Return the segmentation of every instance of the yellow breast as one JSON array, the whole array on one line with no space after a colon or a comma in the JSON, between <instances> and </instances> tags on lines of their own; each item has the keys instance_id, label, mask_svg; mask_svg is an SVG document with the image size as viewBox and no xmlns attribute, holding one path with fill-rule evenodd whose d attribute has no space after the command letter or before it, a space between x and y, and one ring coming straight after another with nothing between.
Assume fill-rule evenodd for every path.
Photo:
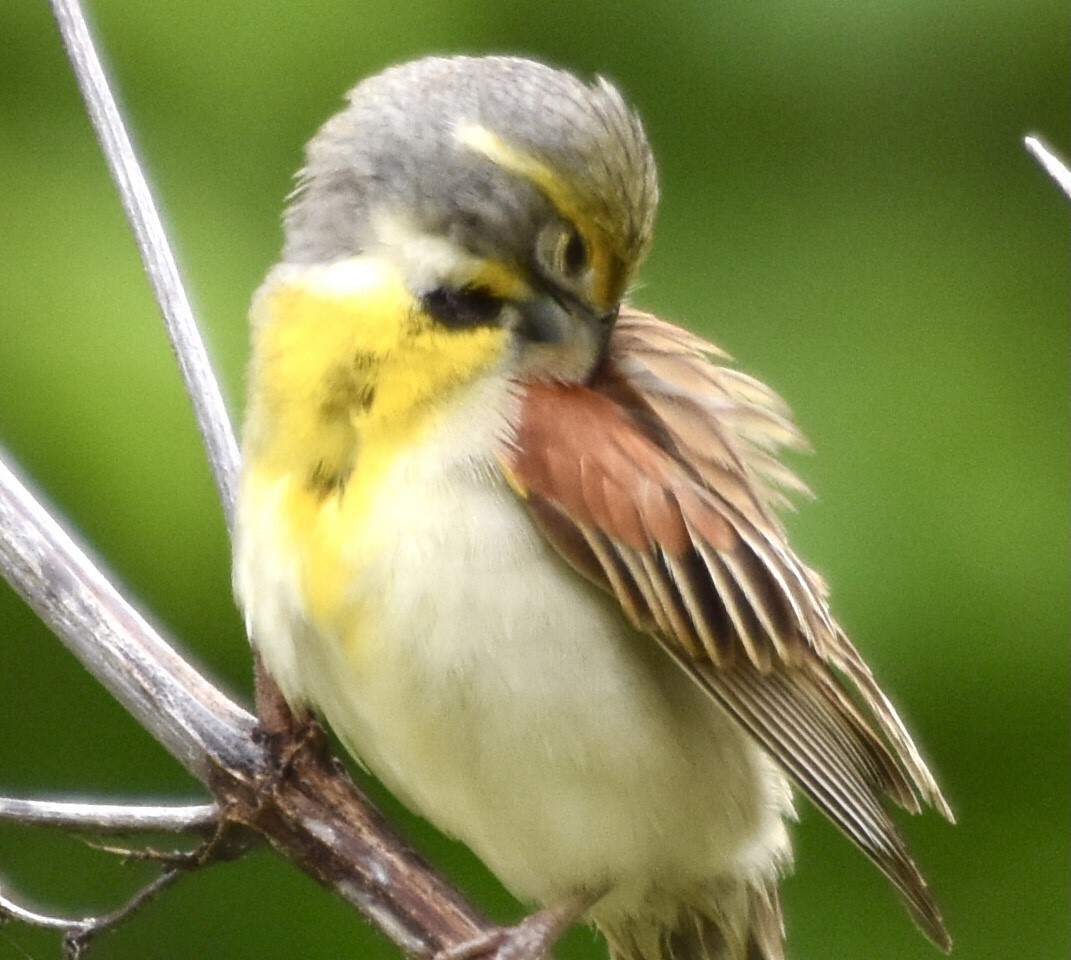
<instances>
[{"instance_id":1,"label":"yellow breast","mask_svg":"<svg viewBox=\"0 0 1071 960\"><path fill-rule=\"evenodd\" d=\"M349 586L377 547L373 513L390 500L384 485L399 457L433 432L467 386L500 363L508 335L500 328L448 330L423 313L391 263L364 256L322 267L282 268L271 275L254 302L249 402L244 438L244 471L241 512L247 523L274 525L275 552L291 556L297 595L308 617L320 628L341 637L358 633Z\"/></svg>"}]
</instances>

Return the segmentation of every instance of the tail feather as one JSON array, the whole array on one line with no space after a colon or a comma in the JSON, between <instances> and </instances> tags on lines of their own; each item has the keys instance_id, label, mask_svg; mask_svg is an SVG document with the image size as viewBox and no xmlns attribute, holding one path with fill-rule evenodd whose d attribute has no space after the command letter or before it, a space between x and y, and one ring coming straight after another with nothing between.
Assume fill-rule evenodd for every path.
<instances>
[{"instance_id":1,"label":"tail feather","mask_svg":"<svg viewBox=\"0 0 1071 960\"><path fill-rule=\"evenodd\" d=\"M752 888L750 904L751 914L750 938L748 944L747 960L784 960L784 942L785 932L779 896L776 887L771 886L767 888Z\"/></svg>"},{"instance_id":2,"label":"tail feather","mask_svg":"<svg viewBox=\"0 0 1071 960\"><path fill-rule=\"evenodd\" d=\"M596 919L596 924L608 943L611 960L784 960L784 930L779 899L775 886L758 887L739 881L719 887L716 895L700 903L689 901L672 910L656 910L637 916Z\"/></svg>"}]
</instances>

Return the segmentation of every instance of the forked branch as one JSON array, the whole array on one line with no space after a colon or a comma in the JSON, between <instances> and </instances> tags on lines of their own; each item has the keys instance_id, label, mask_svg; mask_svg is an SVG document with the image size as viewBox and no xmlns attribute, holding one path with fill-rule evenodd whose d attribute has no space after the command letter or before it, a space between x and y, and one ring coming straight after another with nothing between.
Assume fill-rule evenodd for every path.
<instances>
[{"instance_id":1,"label":"forked branch","mask_svg":"<svg viewBox=\"0 0 1071 960\"><path fill-rule=\"evenodd\" d=\"M6 579L88 669L213 794L221 814L217 829L246 828L264 836L280 853L358 909L410 956L424 958L490 931L474 909L396 835L324 750L318 738L262 733L254 718L185 661L118 591L0 458L0 566ZM77 820L77 832L104 832L120 818L114 809L100 820L100 831L93 831L87 816L57 809L47 816ZM23 819L45 821L45 807L22 808ZM214 863L223 848L217 846L202 860ZM27 908L14 915L28 921L35 912ZM7 800L0 807L14 812L18 802Z\"/></svg>"},{"instance_id":2,"label":"forked branch","mask_svg":"<svg viewBox=\"0 0 1071 960\"><path fill-rule=\"evenodd\" d=\"M29 904L11 892L0 888L0 920L13 920L43 929L58 931L62 937L64 956L67 960L77 960L82 957L92 940L117 927L130 918L140 908L153 900L176 881L185 871L179 867L169 867L140 889L124 903L112 910L100 915L88 917L70 918L46 912Z\"/></svg>"},{"instance_id":3,"label":"forked branch","mask_svg":"<svg viewBox=\"0 0 1071 960\"><path fill-rule=\"evenodd\" d=\"M323 742L295 724L272 681L258 670L257 697L261 723L191 666L114 587L106 575L39 502L0 453L0 572L85 666L210 791L215 803L173 809L0 799L0 820L60 827L76 833L125 834L154 831L211 835L191 853L155 858L166 864L157 878L121 906L102 917L71 919L35 908L0 888L0 921L14 919L63 932L68 957L78 956L90 939L120 923L190 869L241 854L259 834L288 859L359 910L410 957L425 958L492 933L493 928L394 833L324 749ZM237 450L223 402L163 229L77 0L51 0L67 51L135 236L189 391L230 528L238 467Z\"/></svg>"}]
</instances>

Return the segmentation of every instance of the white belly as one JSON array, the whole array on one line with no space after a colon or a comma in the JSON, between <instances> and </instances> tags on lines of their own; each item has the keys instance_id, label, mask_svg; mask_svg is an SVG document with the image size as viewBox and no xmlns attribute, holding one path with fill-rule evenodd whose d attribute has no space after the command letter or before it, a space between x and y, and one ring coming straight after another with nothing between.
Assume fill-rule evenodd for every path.
<instances>
[{"instance_id":1,"label":"white belly","mask_svg":"<svg viewBox=\"0 0 1071 960\"><path fill-rule=\"evenodd\" d=\"M289 697L312 703L355 754L408 804L445 832L464 841L517 896L546 903L576 889L616 888L624 899L642 898L649 886L689 886L725 875L769 876L788 852L781 816L791 809L784 779L711 700L649 639L631 630L614 604L571 571L534 529L516 495L488 470L454 467L449 484L426 470L401 470L384 487L365 531L374 551L355 548L348 597L366 635L355 640L311 625L296 588L292 554L271 517L271 497L242 507L261 514L241 517L236 582L261 654Z\"/></svg>"}]
</instances>

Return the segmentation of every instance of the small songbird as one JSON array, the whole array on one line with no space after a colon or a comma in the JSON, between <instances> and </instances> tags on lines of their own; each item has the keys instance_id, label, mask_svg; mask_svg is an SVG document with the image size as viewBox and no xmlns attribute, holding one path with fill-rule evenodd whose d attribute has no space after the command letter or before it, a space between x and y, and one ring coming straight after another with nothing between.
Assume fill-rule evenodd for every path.
<instances>
[{"instance_id":1,"label":"small songbird","mask_svg":"<svg viewBox=\"0 0 1071 960\"><path fill-rule=\"evenodd\" d=\"M291 706L320 713L351 752L411 808L472 849L516 896L541 908L520 925L455 953L516 958L548 949L568 926L584 918L604 933L614 960L779 960L785 955L777 883L789 867L793 784L886 875L927 937L946 951L952 943L933 900L884 804L951 811L896 712L830 612L824 583L792 552L775 511L802 485L777 454L804 444L783 401L707 341L622 303L650 244L658 194L654 160L641 124L616 89L523 58L428 58L390 69L359 84L311 142L285 217L285 246L252 305L252 348L235 558L236 591L261 657Z\"/></svg>"}]
</instances>

